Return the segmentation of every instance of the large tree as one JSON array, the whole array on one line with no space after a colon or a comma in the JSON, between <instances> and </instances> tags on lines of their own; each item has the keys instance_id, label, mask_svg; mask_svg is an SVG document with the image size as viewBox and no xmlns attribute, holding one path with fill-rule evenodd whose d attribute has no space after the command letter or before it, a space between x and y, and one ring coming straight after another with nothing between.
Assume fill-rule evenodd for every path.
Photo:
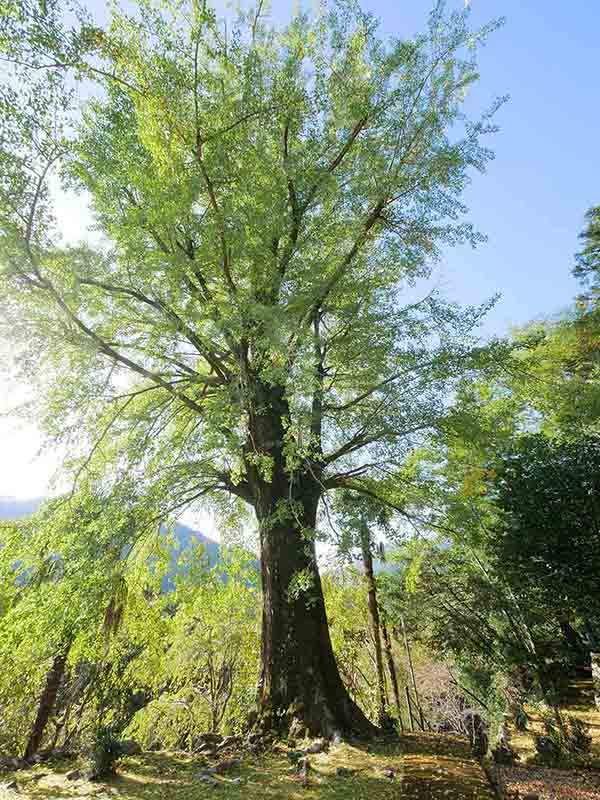
<instances>
[{"instance_id":1,"label":"large tree","mask_svg":"<svg viewBox=\"0 0 600 800\"><path fill-rule=\"evenodd\" d=\"M205 2L172 0L156 4L143 0L130 12L113 12L108 27L96 27L82 9L61 7L57 0L13 0L0 24L0 43L7 71L0 102L0 248L3 313L26 375L40 381L41 419L50 435L68 438L75 467L133 476L165 513L204 497L227 496L252 506L259 524L264 604L260 704L264 723L287 725L295 716L312 731L370 730L370 725L342 687L331 647L314 544L319 504L325 494L340 488L370 494L379 480L393 487L407 451L443 414L451 382L485 358L469 335L484 309L459 310L432 293L420 301L401 303L401 290L428 272L442 246L480 238L462 218L461 196L472 170L482 170L491 154L480 143L498 103L477 122L468 121L460 108L476 77L475 51L494 25L475 32L468 27L468 12L446 15L441 4L431 14L425 34L412 40L381 40L374 20L350 2L334 2L313 19L301 13L280 31L266 25L260 10L221 22ZM55 174L90 203L98 233L96 245L62 245L54 223Z\"/></svg>"}]
</instances>

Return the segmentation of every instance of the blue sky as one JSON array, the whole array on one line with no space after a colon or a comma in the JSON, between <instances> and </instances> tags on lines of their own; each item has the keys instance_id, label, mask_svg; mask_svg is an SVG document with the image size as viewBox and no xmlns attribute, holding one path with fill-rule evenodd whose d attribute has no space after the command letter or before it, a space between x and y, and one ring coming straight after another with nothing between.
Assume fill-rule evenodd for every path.
<instances>
[{"instance_id":1,"label":"blue sky","mask_svg":"<svg viewBox=\"0 0 600 800\"><path fill-rule=\"evenodd\" d=\"M478 25L500 16L507 17L506 25L494 34L480 55L481 80L468 99L472 111L488 107L496 96L510 94L511 99L497 114L501 130L491 142L497 156L485 175L475 175L466 197L472 221L489 239L473 252L469 247L448 250L437 270L437 282L446 296L464 304L478 304L499 291L503 295L483 326L486 334L505 334L512 325L554 315L570 303L578 288L570 273L585 210L600 201L600 86L598 62L600 35L600 3L596 0L471 0L473 23ZM30 426L16 428L10 420L0 420L0 436L4 458L0 460L0 495L30 496L43 493L55 459L49 454L41 460L34 457L40 445L40 435ZM381 18L383 33L405 38L422 30L433 0L363 0L363 6ZM272 0L272 19L278 23L290 17L294 0ZM15 386L0 380L0 411L15 402ZM75 203L66 215L73 231L80 226ZM448 0L449 8L461 8L465 0ZM98 12L105 4L94 0Z\"/></svg>"},{"instance_id":2,"label":"blue sky","mask_svg":"<svg viewBox=\"0 0 600 800\"><path fill-rule=\"evenodd\" d=\"M501 131L490 140L497 156L484 176L476 175L466 197L474 224L488 236L488 242L474 250L466 248L448 250L440 267L442 287L448 295L462 303L476 303L498 291L503 295L485 324L486 332L504 334L512 324L523 324L533 318L551 316L569 304L578 288L570 273L584 212L589 206L600 203L600 75L599 71L600 5L596 0L471 0L472 17L475 25L503 15L507 23L492 36L480 56L481 79L468 101L471 109L485 108L495 96L509 94L511 99L497 114ZM430 0L367 0L362 4L381 18L384 31L401 37L419 31L431 6ZM461 8L464 0L449 0L448 7Z\"/></svg>"}]
</instances>

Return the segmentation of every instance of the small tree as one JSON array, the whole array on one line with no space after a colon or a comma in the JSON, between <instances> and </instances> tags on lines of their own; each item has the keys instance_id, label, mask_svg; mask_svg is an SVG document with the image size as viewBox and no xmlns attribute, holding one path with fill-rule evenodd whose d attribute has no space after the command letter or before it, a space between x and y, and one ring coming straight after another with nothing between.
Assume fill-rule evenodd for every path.
<instances>
[{"instance_id":1,"label":"small tree","mask_svg":"<svg viewBox=\"0 0 600 800\"><path fill-rule=\"evenodd\" d=\"M51 501L29 520L3 527L0 555L0 572L9 589L4 611L0 619L0 652L3 668L0 678L0 706L2 710L4 735L10 738L8 744L26 758L33 756L47 737L49 723L55 714L59 692L67 677L69 661L91 646L102 651L107 636L116 630L122 617L127 590L127 574L136 560L132 554L127 562L123 556L134 547L149 521L142 508L135 508L133 492L124 484L119 492L108 494L83 490L74 496Z\"/></svg>"}]
</instances>

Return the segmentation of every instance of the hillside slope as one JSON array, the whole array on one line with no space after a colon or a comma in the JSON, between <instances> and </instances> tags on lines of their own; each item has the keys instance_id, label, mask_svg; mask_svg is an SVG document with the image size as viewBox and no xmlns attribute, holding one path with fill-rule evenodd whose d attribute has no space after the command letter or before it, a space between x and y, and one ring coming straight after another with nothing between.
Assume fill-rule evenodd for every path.
<instances>
[{"instance_id":1,"label":"hillside slope","mask_svg":"<svg viewBox=\"0 0 600 800\"><path fill-rule=\"evenodd\" d=\"M176 543L172 550L171 565L169 570L163 579L163 590L173 589L173 579L175 575L177 561L180 555L194 544L201 543L204 547L204 552L211 566L215 565L220 559L220 547L219 543L181 523L175 523L173 534ZM44 502L44 498L20 499L0 496L0 520L14 520L26 518L37 511Z\"/></svg>"}]
</instances>

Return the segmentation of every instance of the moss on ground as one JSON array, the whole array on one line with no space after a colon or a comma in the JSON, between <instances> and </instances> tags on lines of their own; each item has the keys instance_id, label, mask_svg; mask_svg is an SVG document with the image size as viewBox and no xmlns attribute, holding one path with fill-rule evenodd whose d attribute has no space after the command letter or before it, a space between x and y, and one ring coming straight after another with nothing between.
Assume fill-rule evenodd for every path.
<instances>
[{"instance_id":1,"label":"moss on ground","mask_svg":"<svg viewBox=\"0 0 600 800\"><path fill-rule=\"evenodd\" d=\"M593 687L590 679L581 678L571 680L563 687L562 692L561 710L563 714L574 716L582 720L588 727L592 738L591 757L596 763L600 762L600 710L595 707ZM539 711L531 707L525 707L529 718L527 730L521 732L511 727L511 745L519 756L520 763L525 764L534 761L536 756L535 737L544 733L542 716Z\"/></svg>"},{"instance_id":2,"label":"moss on ground","mask_svg":"<svg viewBox=\"0 0 600 800\"><path fill-rule=\"evenodd\" d=\"M217 800L393 800L400 798L438 800L493 800L494 794L480 765L470 757L466 741L454 736L408 734L398 743L343 744L310 758L311 767L309 785L303 787L301 779L290 765L284 746L262 756L243 755L240 767L223 776L217 776L218 785L212 787L198 778L206 764L205 760L180 754L150 753L125 759L114 779L104 784L67 780L65 774L73 765L50 768L46 764L13 775L19 785L19 793L7 789L6 797L27 797L33 800L60 800L64 798L111 800L203 800L213 797ZM338 766L353 774L336 774ZM393 779L385 774L393 769Z\"/></svg>"}]
</instances>

